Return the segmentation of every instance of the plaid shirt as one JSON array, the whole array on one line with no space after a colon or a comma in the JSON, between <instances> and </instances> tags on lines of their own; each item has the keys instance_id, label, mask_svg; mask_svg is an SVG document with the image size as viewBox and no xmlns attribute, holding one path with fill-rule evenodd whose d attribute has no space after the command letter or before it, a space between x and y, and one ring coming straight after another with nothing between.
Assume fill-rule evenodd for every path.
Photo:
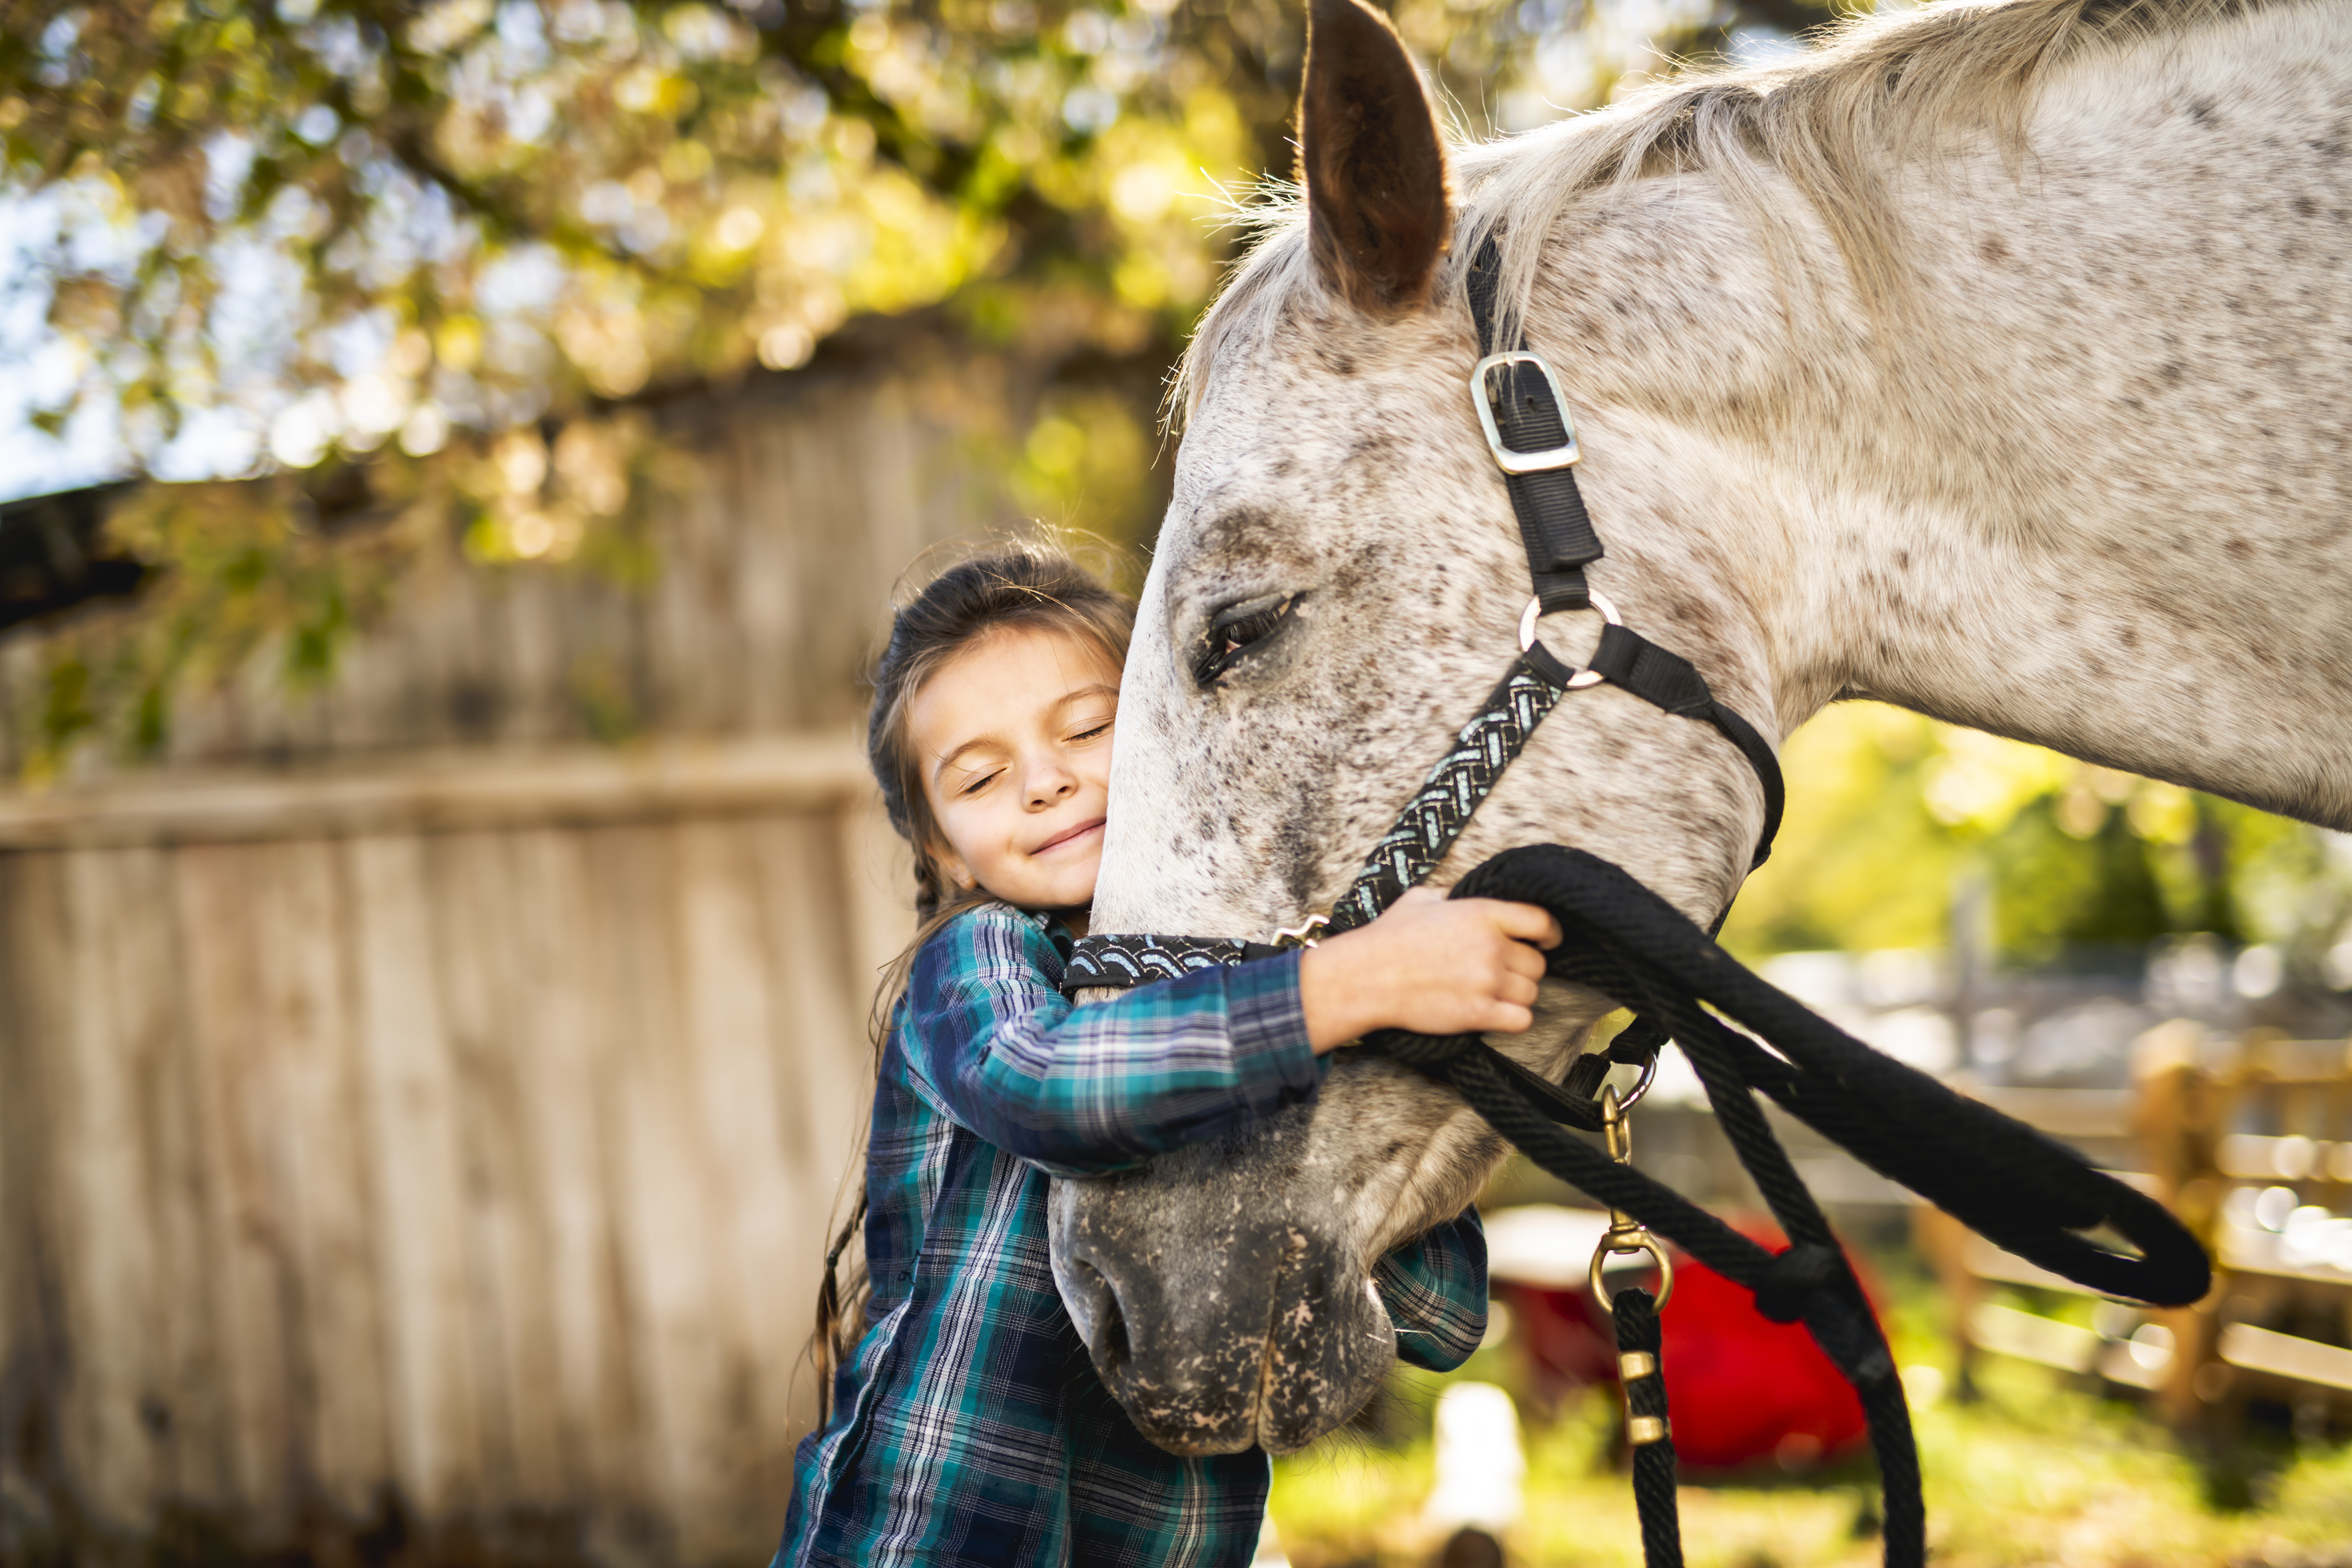
<instances>
[{"instance_id":1,"label":"plaid shirt","mask_svg":"<svg viewBox=\"0 0 2352 1568\"><path fill-rule=\"evenodd\" d=\"M1323 1066L1307 1045L1295 954L1192 974L1075 1010L1058 993L1068 940L1046 917L988 905L945 926L919 952L880 1065L868 1159L868 1327L837 1373L833 1421L802 1442L778 1568L912 1563L1170 1565L1246 1564L1259 1532L1270 1476L1265 1453L1178 1458L1143 1438L1101 1385L1052 1280L1045 1220L1048 1174L1112 1171L1192 1141L1231 1131L1317 1093ZM1400 1355L1432 1371L1459 1366L1483 1336L1486 1291L1484 1237L1474 1211L1381 1258L1373 1279L1402 1333Z\"/></svg>"}]
</instances>

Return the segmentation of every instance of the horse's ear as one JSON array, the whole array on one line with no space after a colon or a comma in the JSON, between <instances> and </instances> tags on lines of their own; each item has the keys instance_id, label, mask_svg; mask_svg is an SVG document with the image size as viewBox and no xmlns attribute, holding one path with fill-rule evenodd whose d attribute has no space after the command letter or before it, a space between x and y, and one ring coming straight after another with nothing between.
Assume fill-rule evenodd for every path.
<instances>
[{"instance_id":1,"label":"horse's ear","mask_svg":"<svg viewBox=\"0 0 2352 1568\"><path fill-rule=\"evenodd\" d=\"M1389 311L1423 303L1450 233L1448 173L1436 118L1422 79L1389 21L1360 0L1309 0L1308 46L1300 111L1300 177L1308 195L1310 251L1326 283L1358 306Z\"/></svg>"}]
</instances>

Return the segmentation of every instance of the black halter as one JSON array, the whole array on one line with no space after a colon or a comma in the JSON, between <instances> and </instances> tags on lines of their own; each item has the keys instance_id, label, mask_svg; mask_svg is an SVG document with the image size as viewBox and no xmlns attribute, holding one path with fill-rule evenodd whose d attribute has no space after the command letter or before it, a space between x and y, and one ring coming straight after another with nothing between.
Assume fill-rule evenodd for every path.
<instances>
[{"instance_id":1,"label":"black halter","mask_svg":"<svg viewBox=\"0 0 2352 1568\"><path fill-rule=\"evenodd\" d=\"M1802 1321L1861 1396L1882 1476L1886 1563L1899 1568L1924 1563L1924 1511L1907 1408L1882 1331L1824 1217L1769 1127L1753 1092L1759 1089L1879 1173L1921 1194L2012 1252L2098 1291L2165 1305L2188 1305L2210 1289L2210 1265L2200 1245L2158 1205L2040 1133L1863 1045L1748 972L1678 911L1619 868L1582 851L1547 845L1508 850L1466 874L1453 893L1540 904L1559 921L1566 940L1548 958L1551 975L1597 990L1634 1013L1634 1022L1555 1086L1472 1036L1440 1038L1384 1030L1360 1044L1453 1088L1538 1164L1616 1210L1630 1233L1644 1225L1755 1293L1759 1310L1777 1322ZM1517 516L1536 592L1520 625L1521 655L1328 913L1264 939L1091 935L1076 943L1064 988L1127 987L1275 953L1369 921L1437 866L1541 720L1569 691L1607 681L1672 712L1712 724L1746 755L1765 788L1766 821L1751 865L1766 860L1785 800L1778 761L1758 731L1715 698L1694 666L1624 626L1583 574L1602 553L1574 479L1577 439L1551 367L1529 348L1493 352L1499 252L1490 237L1472 261L1466 288L1484 356L1472 374L1473 399ZM1560 1130L1600 1131L1623 1110L1601 1083L1613 1065L1649 1068L1669 1037L1685 1048L1724 1130L1792 1245L1775 1255L1639 1172ZM1651 1568L1680 1564L1672 1446L1657 1371L1656 1301L1638 1288L1613 1296L1644 1549ZM1570 672L1534 636L1541 614L1595 608L1607 623L1591 665ZM2082 1235L2105 1224L2132 1241L2140 1257L2104 1250Z\"/></svg>"},{"instance_id":2,"label":"black halter","mask_svg":"<svg viewBox=\"0 0 2352 1568\"><path fill-rule=\"evenodd\" d=\"M1102 935L1080 940L1071 961L1066 987L1125 987L1211 965L1268 955L1328 930L1333 934L1370 921L1438 865L1544 718L1569 692L1609 682L1671 713L1710 723L1741 752L1757 774L1765 795L1765 820L1750 868L1766 862L1783 814L1786 789L1770 744L1742 716L1717 700L1695 666L1622 624L1612 605L1588 586L1584 569L1603 555L1572 470L1580 455L1570 416L1548 363L1528 348L1491 353L1498 252L1490 237L1473 263L1467 284L1484 355L1472 376L1474 403L1510 493L1536 591L1519 624L1520 656L1401 813L1329 913L1263 939ZM1600 643L1585 669L1570 669L1535 635L1543 614L1593 609L1605 618Z\"/></svg>"}]
</instances>

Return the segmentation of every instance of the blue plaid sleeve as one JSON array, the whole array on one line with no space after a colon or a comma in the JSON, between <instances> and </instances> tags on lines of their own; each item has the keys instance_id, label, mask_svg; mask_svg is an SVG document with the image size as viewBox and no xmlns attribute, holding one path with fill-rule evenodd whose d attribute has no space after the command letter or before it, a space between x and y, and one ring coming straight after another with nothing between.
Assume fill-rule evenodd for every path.
<instances>
[{"instance_id":1,"label":"blue plaid sleeve","mask_svg":"<svg viewBox=\"0 0 2352 1568\"><path fill-rule=\"evenodd\" d=\"M1479 1346L1486 1331L1488 1297L1486 1245L1479 1215L1474 1207L1454 1219L1390 1252L1376 1264L1372 1279L1398 1331L1398 1357L1410 1364L1440 1373L1459 1367Z\"/></svg>"},{"instance_id":2,"label":"blue plaid sleeve","mask_svg":"<svg viewBox=\"0 0 2352 1568\"><path fill-rule=\"evenodd\" d=\"M901 1023L904 1053L917 1092L972 1133L1056 1175L1078 1175L1119 1169L1179 1146L1234 1130L1316 1093L1322 1066L1308 1045L1294 952L1235 967L1210 969L1076 1008L1057 990L1065 962L1038 919L1003 905L988 905L946 925L916 955Z\"/></svg>"}]
</instances>

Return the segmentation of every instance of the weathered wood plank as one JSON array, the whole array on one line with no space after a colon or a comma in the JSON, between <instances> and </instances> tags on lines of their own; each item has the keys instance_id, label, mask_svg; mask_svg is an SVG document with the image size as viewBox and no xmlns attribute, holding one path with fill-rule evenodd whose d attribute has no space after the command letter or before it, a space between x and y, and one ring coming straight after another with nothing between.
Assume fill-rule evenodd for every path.
<instances>
[{"instance_id":1,"label":"weathered wood plank","mask_svg":"<svg viewBox=\"0 0 2352 1568\"><path fill-rule=\"evenodd\" d=\"M548 1260L553 1385L550 1392L566 1496L609 1509L643 1500L640 1467L617 1288L609 1138L598 1086L631 1042L614 1040L609 1028L611 996L593 948L591 888L581 834L546 829L512 834L510 851L517 915L517 979L530 1003L516 1018L515 1054Z\"/></svg>"},{"instance_id":2,"label":"weathered wood plank","mask_svg":"<svg viewBox=\"0 0 2352 1568\"><path fill-rule=\"evenodd\" d=\"M39 1420L57 1359L41 1302L40 1250L36 1240L37 1212L33 1195L47 1153L44 1064L37 1043L45 1037L48 987L34 960L46 926L47 945L62 941L62 923L40 920L40 891L32 864L52 858L0 854L0 1081L10 1090L0 1098L0 1364L15 1369L13 1376L0 1383L0 1431L21 1431ZM0 658L0 717L5 717L6 662Z\"/></svg>"},{"instance_id":3,"label":"weathered wood plank","mask_svg":"<svg viewBox=\"0 0 2352 1568\"><path fill-rule=\"evenodd\" d=\"M436 913L436 963L448 1037L464 1088L459 1124L470 1200L467 1215L478 1310L475 1339L486 1479L492 1495L539 1509L561 1503L565 1495L555 1400L556 1360L550 1328L555 1314L543 1196L538 1187L525 1068L517 1047L521 1015L542 1002L520 984L519 927L534 913L517 906L508 834L461 834L436 838L428 851Z\"/></svg>"},{"instance_id":4,"label":"weathered wood plank","mask_svg":"<svg viewBox=\"0 0 2352 1568\"><path fill-rule=\"evenodd\" d=\"M913 860L909 847L890 826L878 794L870 786L845 803L835 817L842 847L838 883L849 941L853 992L860 994L859 1006L864 1009L882 974L912 939L915 931Z\"/></svg>"},{"instance_id":5,"label":"weathered wood plank","mask_svg":"<svg viewBox=\"0 0 2352 1568\"><path fill-rule=\"evenodd\" d=\"M71 952L61 855L0 855L0 939L7 950L0 962L0 1361L8 1369L0 1387L0 1431L23 1434L57 1446L58 1407L70 1361L69 1322L61 1310L56 1235L60 1219L55 1168L60 1134L58 1113L69 1027Z\"/></svg>"},{"instance_id":6,"label":"weathered wood plank","mask_svg":"<svg viewBox=\"0 0 2352 1568\"><path fill-rule=\"evenodd\" d=\"M152 1322L160 1306L159 1239L146 1198L151 1187L140 1109L138 1001L124 993L117 956L123 946L141 946L142 919L115 854L83 850L65 856L61 868L68 997L49 1111L58 1122L51 1175L57 1289L68 1328L68 1377L59 1412L67 1460L81 1481L86 1505L113 1527L138 1530L150 1526L163 1476L146 1414L157 1408L158 1358Z\"/></svg>"},{"instance_id":7,"label":"weathered wood plank","mask_svg":"<svg viewBox=\"0 0 2352 1568\"><path fill-rule=\"evenodd\" d=\"M821 528L803 526L792 539L793 575L800 581L838 584L839 593L803 599L791 664L797 676L790 721L796 726L824 725L846 720L860 707L856 683L897 576L929 541L916 516L893 510L874 493L878 480L867 466L830 461L829 451L868 449L868 418L861 399L779 426L787 506L801 518L841 520Z\"/></svg>"},{"instance_id":8,"label":"weathered wood plank","mask_svg":"<svg viewBox=\"0 0 2352 1568\"><path fill-rule=\"evenodd\" d=\"M724 1461L722 1412L735 1394L723 1375L717 1312L719 1230L713 1223L712 1178L694 1104L685 1012L674 845L669 832L656 828L618 828L593 834L589 846L600 911L596 960L618 979L620 1037L629 1043L604 1089L619 1200L614 1209L635 1398L644 1421L645 1477L663 1517L685 1531L714 1504L710 1477Z\"/></svg>"},{"instance_id":9,"label":"weathered wood plank","mask_svg":"<svg viewBox=\"0 0 2352 1568\"><path fill-rule=\"evenodd\" d=\"M709 461L721 508L735 520L736 544L732 613L742 640L744 665L740 724L754 732L775 732L794 727L805 668L796 647L804 614L803 585L814 580L797 574L797 542L810 520L793 502L785 450L773 423L740 425Z\"/></svg>"},{"instance_id":10,"label":"weathered wood plank","mask_svg":"<svg viewBox=\"0 0 2352 1568\"><path fill-rule=\"evenodd\" d=\"M224 1453L246 1523L262 1539L282 1538L298 1514L307 1467L298 1432L296 1329L301 1291L273 1132L282 1113L258 1018L262 1005L260 942L250 898L257 880L257 850L209 846L175 851L172 913L180 932L186 977L187 1041L194 1114L211 1163L202 1219L208 1267L188 1288L208 1293L220 1334L214 1348L229 1437Z\"/></svg>"},{"instance_id":11,"label":"weathered wood plank","mask_svg":"<svg viewBox=\"0 0 2352 1568\"><path fill-rule=\"evenodd\" d=\"M274 1131L282 1208L290 1224L291 1255L299 1280L299 1390L310 1476L321 1501L352 1518L365 1515L391 1466L385 1346L361 1069L353 1032L342 931L346 910L331 843L310 841L264 847L253 856L252 916L259 932L260 1008L254 1023L266 1038L280 1116Z\"/></svg>"},{"instance_id":12,"label":"weathered wood plank","mask_svg":"<svg viewBox=\"0 0 2352 1568\"><path fill-rule=\"evenodd\" d=\"M721 1466L710 1478L714 1511L700 1521L712 1551L774 1528L775 1520L752 1517L748 1507L762 1495L780 1496L785 1478L771 1462L784 1425L791 1362L790 1303L802 1231L794 1212L803 1193L784 1119L782 998L800 975L776 968L760 888L757 824L691 822L674 829L677 858L687 1063L693 1075L698 1117L711 1163L712 1216L721 1268L714 1270L712 1311L724 1376L738 1392L719 1411Z\"/></svg>"},{"instance_id":13,"label":"weathered wood plank","mask_svg":"<svg viewBox=\"0 0 2352 1568\"><path fill-rule=\"evenodd\" d=\"M794 1205L767 1353L772 1372L763 1389L762 1424L769 1434L780 1487L789 1476L790 1449L814 1421L817 1394L806 1351L822 1259L835 1228L845 1216L863 1173L853 1163L870 1110L872 1082L866 1022L871 994L852 955L863 943L844 890L847 850L837 817L765 820L758 827L755 865L770 943L764 960L780 998L780 1107L792 1184L804 1196Z\"/></svg>"},{"instance_id":14,"label":"weathered wood plank","mask_svg":"<svg viewBox=\"0 0 2352 1568\"><path fill-rule=\"evenodd\" d=\"M689 734L719 732L743 707L744 669L749 661L737 619L737 595L740 588L740 520L727 516L717 486L709 481L707 457L702 479L672 511L664 574L653 595L659 625L667 624L666 651L673 677L677 726Z\"/></svg>"},{"instance_id":15,"label":"weathered wood plank","mask_svg":"<svg viewBox=\"0 0 2352 1568\"><path fill-rule=\"evenodd\" d=\"M116 884L117 906L107 952L116 1031L128 1053L147 1184L142 1197L152 1237L154 1295L143 1306L152 1360L139 1413L158 1458L155 1482L163 1497L200 1507L226 1510L237 1501L230 1429L234 1418L220 1373L218 1303L211 1292L184 1286L204 1278L211 1264L207 1199L216 1163L201 1102L202 1086L189 1036L186 980L177 922L173 917L176 868L168 850L136 847L105 852Z\"/></svg>"},{"instance_id":16,"label":"weathered wood plank","mask_svg":"<svg viewBox=\"0 0 2352 1568\"><path fill-rule=\"evenodd\" d=\"M421 842L412 836L350 839L341 849L348 895L354 1031L362 1075L378 1268L383 1289L393 1470L404 1497L429 1519L463 1513L484 1502L471 1322L477 1310L465 1247L467 1207L458 1127L462 1089L439 1009L431 933L434 922Z\"/></svg>"},{"instance_id":17,"label":"weathered wood plank","mask_svg":"<svg viewBox=\"0 0 2352 1568\"><path fill-rule=\"evenodd\" d=\"M545 745L570 737L569 715L562 698L562 634L563 610L572 587L565 580L533 572L509 577L496 603L496 665L507 710L500 715L500 737L512 744Z\"/></svg>"}]
</instances>

